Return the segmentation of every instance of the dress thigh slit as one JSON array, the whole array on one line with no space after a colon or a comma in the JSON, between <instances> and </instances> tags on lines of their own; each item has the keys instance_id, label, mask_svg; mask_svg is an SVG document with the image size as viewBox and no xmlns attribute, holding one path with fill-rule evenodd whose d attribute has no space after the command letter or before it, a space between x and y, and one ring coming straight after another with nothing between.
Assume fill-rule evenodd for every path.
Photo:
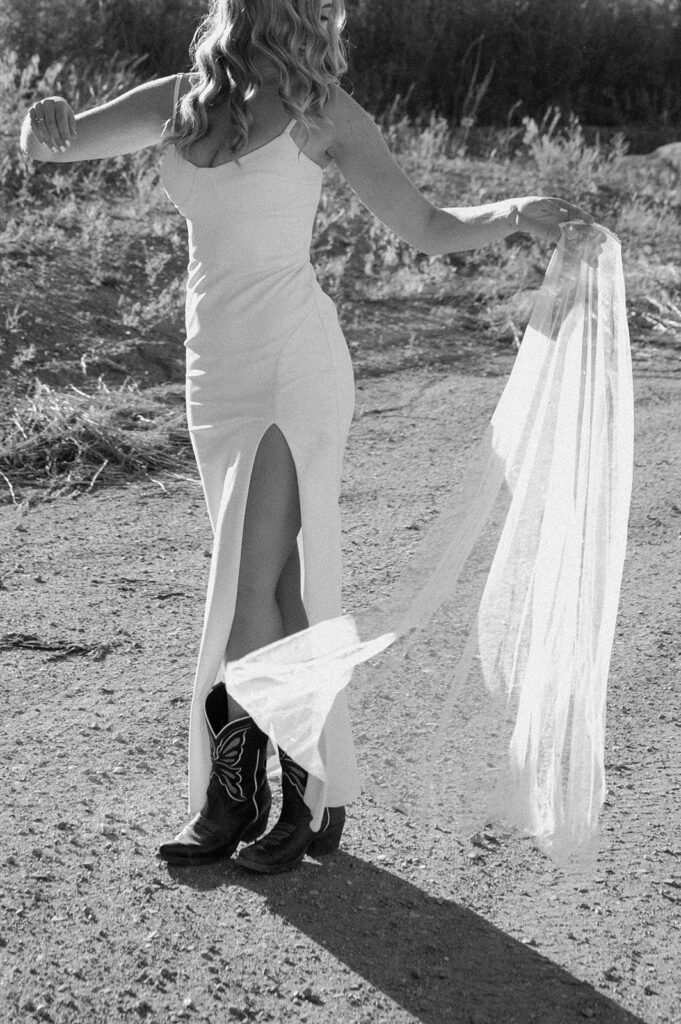
<instances>
[{"instance_id":1,"label":"dress thigh slit","mask_svg":"<svg viewBox=\"0 0 681 1024\"><path fill-rule=\"evenodd\" d=\"M214 536L203 626L194 685L190 718L189 759L189 810L193 815L202 809L210 772L210 751L204 716L204 704L209 691L226 673L225 654L234 616L246 509L252 471L261 441L270 427L278 427L289 449L297 476L301 526L298 536L303 604L311 623L338 614L340 600L329 603L328 591L321 597L318 582L328 580L329 569L340 571L340 524L334 482L329 480L329 465L334 465L324 453L312 458L293 438L285 423L274 420L260 424L243 434L237 445L230 439L230 448L238 453L229 461L215 459L219 429L194 432L192 440L206 495ZM359 785L345 697L342 693L332 707L320 744L320 752L327 767L327 781L309 778L305 798L310 807L318 808L324 803L334 806L348 802L359 794ZM226 466L219 499L217 495L216 460Z\"/></svg>"}]
</instances>

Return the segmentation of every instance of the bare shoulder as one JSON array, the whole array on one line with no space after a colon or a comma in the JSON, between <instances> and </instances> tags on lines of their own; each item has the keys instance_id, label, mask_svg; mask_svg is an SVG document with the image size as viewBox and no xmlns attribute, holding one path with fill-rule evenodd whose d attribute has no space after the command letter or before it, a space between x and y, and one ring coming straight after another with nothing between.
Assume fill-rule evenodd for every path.
<instances>
[{"instance_id":1,"label":"bare shoulder","mask_svg":"<svg viewBox=\"0 0 681 1024\"><path fill-rule=\"evenodd\" d=\"M343 89L337 85L332 91L324 110L324 115L330 124L328 152L333 156L363 139L368 135L375 136L379 131L375 123L368 113Z\"/></svg>"},{"instance_id":2,"label":"bare shoulder","mask_svg":"<svg viewBox=\"0 0 681 1024\"><path fill-rule=\"evenodd\" d=\"M331 122L340 127L354 123L373 122L370 116L347 91L339 86L334 86L330 92L329 98L324 109L324 114Z\"/></svg>"},{"instance_id":3,"label":"bare shoulder","mask_svg":"<svg viewBox=\"0 0 681 1024\"><path fill-rule=\"evenodd\" d=\"M159 81L164 83L163 90L158 92L158 100L163 112L163 118L166 122L163 133L164 139L172 129L178 125L178 110L179 102L190 89L192 84L190 75L186 73L177 73Z\"/></svg>"}]
</instances>

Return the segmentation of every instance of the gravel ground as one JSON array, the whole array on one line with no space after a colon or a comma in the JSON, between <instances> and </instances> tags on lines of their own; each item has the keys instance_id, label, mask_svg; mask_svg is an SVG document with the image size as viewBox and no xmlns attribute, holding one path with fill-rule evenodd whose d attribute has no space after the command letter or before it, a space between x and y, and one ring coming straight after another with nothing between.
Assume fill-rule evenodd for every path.
<instances>
[{"instance_id":1,"label":"gravel ground","mask_svg":"<svg viewBox=\"0 0 681 1024\"><path fill-rule=\"evenodd\" d=\"M636 465L628 551L611 673L606 758L609 791L602 821L602 847L595 876L576 882L541 856L527 839L467 841L453 829L436 833L431 855L423 858L414 822L364 796L352 809L340 853L278 877L251 876L230 862L194 869L167 868L153 856L159 841L175 833L185 818L186 740L189 694L202 617L211 536L197 482L171 475L46 504L0 510L3 714L2 899L0 1016L7 1022L260 1021L425 1024L561 1024L574 1021L676 1023L681 1019L679 988L681 877L679 634L681 541L681 375L677 357L636 353ZM470 440L487 423L510 365L504 356L483 372L412 370L362 382L347 460L343 503L348 603L381 591L407 538L401 533L433 504L449 465L442 438L460 437L460 465ZM371 723L358 723L360 761L372 755Z\"/></svg>"}]
</instances>

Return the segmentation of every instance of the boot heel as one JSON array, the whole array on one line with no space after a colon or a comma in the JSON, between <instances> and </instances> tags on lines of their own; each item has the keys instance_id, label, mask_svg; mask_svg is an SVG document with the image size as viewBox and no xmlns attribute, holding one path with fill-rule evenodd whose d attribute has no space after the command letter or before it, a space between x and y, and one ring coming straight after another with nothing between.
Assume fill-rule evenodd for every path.
<instances>
[{"instance_id":1,"label":"boot heel","mask_svg":"<svg viewBox=\"0 0 681 1024\"><path fill-rule=\"evenodd\" d=\"M343 830L343 823L333 828L327 830L318 838L312 840L307 849L307 853L312 856L319 856L332 853L338 850Z\"/></svg>"}]
</instances>

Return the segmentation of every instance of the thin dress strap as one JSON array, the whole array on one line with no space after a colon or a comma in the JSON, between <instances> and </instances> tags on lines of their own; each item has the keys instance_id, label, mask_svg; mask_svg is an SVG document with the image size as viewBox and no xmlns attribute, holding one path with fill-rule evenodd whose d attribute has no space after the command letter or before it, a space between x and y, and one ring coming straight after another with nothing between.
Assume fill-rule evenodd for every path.
<instances>
[{"instance_id":1,"label":"thin dress strap","mask_svg":"<svg viewBox=\"0 0 681 1024\"><path fill-rule=\"evenodd\" d=\"M178 126L178 105L180 90L183 79L183 74L176 75L173 96L172 119L172 127L174 132Z\"/></svg>"}]
</instances>

